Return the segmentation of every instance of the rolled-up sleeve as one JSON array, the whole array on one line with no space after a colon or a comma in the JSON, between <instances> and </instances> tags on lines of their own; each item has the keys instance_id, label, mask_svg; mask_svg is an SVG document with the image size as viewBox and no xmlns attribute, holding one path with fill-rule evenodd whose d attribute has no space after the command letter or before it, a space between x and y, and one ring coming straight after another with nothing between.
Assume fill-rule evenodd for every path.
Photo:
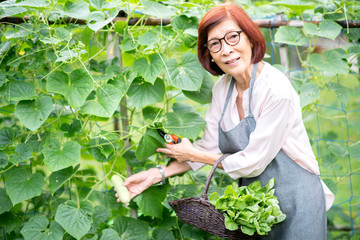
<instances>
[{"instance_id":1,"label":"rolled-up sleeve","mask_svg":"<svg viewBox=\"0 0 360 240\"><path fill-rule=\"evenodd\" d=\"M293 102L288 99L279 99L267 104L263 109L256 122L256 129L251 133L248 146L242 151L237 152L224 159L222 163L225 171L234 179L242 177L254 177L259 175L264 171L266 167L274 158L278 153L283 145L294 123L293 113L294 109Z\"/></svg>"}]
</instances>

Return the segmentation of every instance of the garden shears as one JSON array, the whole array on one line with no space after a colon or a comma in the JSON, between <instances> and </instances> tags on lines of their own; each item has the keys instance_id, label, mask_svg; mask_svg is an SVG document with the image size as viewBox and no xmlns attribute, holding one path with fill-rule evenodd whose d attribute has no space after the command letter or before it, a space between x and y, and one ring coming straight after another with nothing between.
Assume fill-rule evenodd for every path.
<instances>
[{"instance_id":1,"label":"garden shears","mask_svg":"<svg viewBox=\"0 0 360 240\"><path fill-rule=\"evenodd\" d=\"M160 129L157 129L158 132L161 137L164 138L165 142L169 144L176 144L181 142L181 138L175 135L170 134L166 133Z\"/></svg>"}]
</instances>

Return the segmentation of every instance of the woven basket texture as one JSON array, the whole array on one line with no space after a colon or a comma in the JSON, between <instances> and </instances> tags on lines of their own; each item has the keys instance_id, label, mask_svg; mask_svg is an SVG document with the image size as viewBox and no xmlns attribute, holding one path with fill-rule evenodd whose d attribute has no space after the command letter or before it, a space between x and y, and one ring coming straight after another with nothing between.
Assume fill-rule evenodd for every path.
<instances>
[{"instance_id":1,"label":"woven basket texture","mask_svg":"<svg viewBox=\"0 0 360 240\"><path fill-rule=\"evenodd\" d=\"M188 198L184 198L179 200L170 201L169 203L176 213L179 219L193 226L215 235L220 237L229 239L234 240L255 240L257 236L250 236L245 234L241 232L240 228L235 231L231 231L225 228L224 219L223 214L216 209L209 201L199 197L192 197Z\"/></svg>"},{"instance_id":2,"label":"woven basket texture","mask_svg":"<svg viewBox=\"0 0 360 240\"><path fill-rule=\"evenodd\" d=\"M217 167L223 159L227 157L230 154L225 154L217 160L210 172L207 180L205 184L205 189L201 197L193 197L170 201L169 204L175 211L179 219L193 226L215 235L220 237L229 239L233 240L254 240L258 239L258 235L256 233L252 236L246 235L239 229L235 231L231 231L225 228L225 219L224 215L215 208L208 200L207 194L211 179Z\"/></svg>"}]
</instances>

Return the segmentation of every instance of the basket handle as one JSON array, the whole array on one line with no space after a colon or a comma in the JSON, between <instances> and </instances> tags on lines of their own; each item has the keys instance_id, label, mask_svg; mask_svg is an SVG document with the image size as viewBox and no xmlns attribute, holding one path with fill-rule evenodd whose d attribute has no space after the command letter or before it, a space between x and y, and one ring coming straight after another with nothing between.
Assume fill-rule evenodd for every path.
<instances>
[{"instance_id":1,"label":"basket handle","mask_svg":"<svg viewBox=\"0 0 360 240\"><path fill-rule=\"evenodd\" d=\"M231 154L225 154L223 155L216 161L211 170L208 177L206 182L204 191L202 195L202 198L206 200L208 200L207 194L210 183L214 173L216 169L221 162L223 160L228 156Z\"/></svg>"}]
</instances>

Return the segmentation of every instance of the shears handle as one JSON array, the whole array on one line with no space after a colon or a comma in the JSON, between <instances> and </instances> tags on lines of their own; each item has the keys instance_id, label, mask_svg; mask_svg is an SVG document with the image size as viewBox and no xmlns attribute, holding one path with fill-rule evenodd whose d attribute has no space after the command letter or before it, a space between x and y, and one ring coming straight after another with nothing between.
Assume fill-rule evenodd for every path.
<instances>
[{"instance_id":1,"label":"shears handle","mask_svg":"<svg viewBox=\"0 0 360 240\"><path fill-rule=\"evenodd\" d=\"M181 138L175 135L165 133L165 132L160 129L157 129L158 132L160 136L164 138L165 142L167 142L169 144L176 144L181 142Z\"/></svg>"}]
</instances>

